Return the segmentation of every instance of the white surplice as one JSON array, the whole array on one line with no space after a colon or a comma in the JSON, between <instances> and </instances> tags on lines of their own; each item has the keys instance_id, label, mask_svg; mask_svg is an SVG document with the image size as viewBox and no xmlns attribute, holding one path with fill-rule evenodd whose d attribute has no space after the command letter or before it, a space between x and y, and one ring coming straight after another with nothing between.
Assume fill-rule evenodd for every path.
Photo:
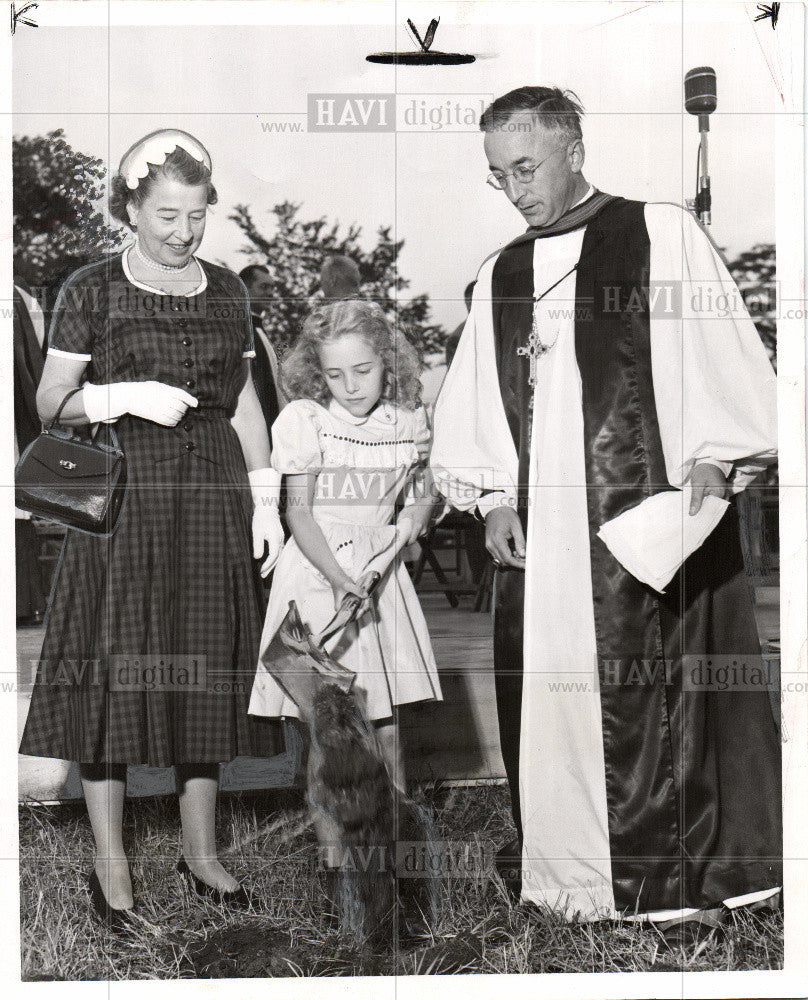
<instances>
[{"instance_id":1,"label":"white surplice","mask_svg":"<svg viewBox=\"0 0 808 1000\"><path fill-rule=\"evenodd\" d=\"M616 916L612 884L587 511L581 380L575 354L575 275L574 271L537 304L540 337L553 347L537 361L528 493L529 503L525 592L524 665L519 774L523 828L522 899L552 907L570 918L589 920ZM758 334L721 259L693 217L678 206L665 203L645 206L645 219L650 239L651 348L655 401L669 484L682 487L696 462L710 461L729 473L733 491L742 490L776 455L776 408L775 375ZM456 508L486 512L499 503L515 504L518 460L498 387L491 305L491 278L497 255L481 266L469 317L435 408L432 465L438 487ZM585 228L534 242L534 289L537 296L578 262ZM659 919L687 911L668 911L647 915Z\"/></svg>"}]
</instances>

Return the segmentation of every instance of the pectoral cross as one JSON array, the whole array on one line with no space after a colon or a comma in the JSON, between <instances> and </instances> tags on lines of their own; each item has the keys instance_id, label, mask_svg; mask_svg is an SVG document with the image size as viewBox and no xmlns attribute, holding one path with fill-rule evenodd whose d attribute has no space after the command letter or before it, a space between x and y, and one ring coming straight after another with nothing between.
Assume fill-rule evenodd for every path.
<instances>
[{"instance_id":1,"label":"pectoral cross","mask_svg":"<svg viewBox=\"0 0 808 1000\"><path fill-rule=\"evenodd\" d=\"M532 328L526 345L519 346L516 352L518 356L529 358L529 366L528 384L534 389L537 383L537 361L555 344L555 340L550 344L544 344L539 335L537 313L538 300L534 300Z\"/></svg>"}]
</instances>

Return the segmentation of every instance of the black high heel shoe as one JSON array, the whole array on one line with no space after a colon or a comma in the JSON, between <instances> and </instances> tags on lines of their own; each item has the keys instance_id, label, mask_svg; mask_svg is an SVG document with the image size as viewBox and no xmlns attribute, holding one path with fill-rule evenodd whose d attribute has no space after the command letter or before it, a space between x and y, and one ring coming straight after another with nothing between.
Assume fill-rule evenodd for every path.
<instances>
[{"instance_id":1,"label":"black high heel shoe","mask_svg":"<svg viewBox=\"0 0 808 1000\"><path fill-rule=\"evenodd\" d=\"M93 869L88 876L88 888L93 907L100 920L115 932L121 932L132 928L132 918L135 908L127 909L123 908L117 909L110 906L107 900L95 869Z\"/></svg>"},{"instance_id":2,"label":"black high heel shoe","mask_svg":"<svg viewBox=\"0 0 808 1000\"><path fill-rule=\"evenodd\" d=\"M252 897L243 886L231 891L223 891L206 883L192 872L184 858L180 858L176 866L176 871L182 877L198 896L210 899L217 904L228 906L233 908L248 909L252 906Z\"/></svg>"}]
</instances>

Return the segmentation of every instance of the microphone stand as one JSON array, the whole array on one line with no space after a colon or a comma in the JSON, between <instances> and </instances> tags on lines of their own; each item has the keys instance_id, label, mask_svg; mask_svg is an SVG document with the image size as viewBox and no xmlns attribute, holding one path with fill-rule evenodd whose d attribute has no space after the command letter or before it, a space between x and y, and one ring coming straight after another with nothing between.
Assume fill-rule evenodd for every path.
<instances>
[{"instance_id":1,"label":"microphone stand","mask_svg":"<svg viewBox=\"0 0 808 1000\"><path fill-rule=\"evenodd\" d=\"M700 145L698 154L697 169L697 193L695 199L686 201L688 208L694 211L703 225L711 225L711 199L710 180L708 166L708 148L709 114L699 114Z\"/></svg>"}]
</instances>

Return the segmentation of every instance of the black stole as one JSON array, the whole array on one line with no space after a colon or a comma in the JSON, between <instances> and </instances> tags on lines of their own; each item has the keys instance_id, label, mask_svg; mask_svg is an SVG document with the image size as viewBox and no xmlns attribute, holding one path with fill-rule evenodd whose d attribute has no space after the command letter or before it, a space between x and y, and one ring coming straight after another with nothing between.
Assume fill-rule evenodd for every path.
<instances>
[{"instance_id":1,"label":"black stole","mask_svg":"<svg viewBox=\"0 0 808 1000\"><path fill-rule=\"evenodd\" d=\"M655 493L669 489L656 414L651 364L649 303L650 243L641 202L603 196L604 200L587 223L576 279L575 348L582 384L590 546L613 884L617 908L642 910L714 905L723 899L779 884L781 844L779 745L766 691L683 691L681 654L759 655L760 651L739 543L734 504L705 545L687 560L663 596L638 581L620 566L596 534L602 524ZM527 342L532 326L534 240L547 232L527 232L501 252L492 273L493 322L499 382L506 415L519 457L519 514L526 527L532 389L528 383L529 361L515 352ZM520 835L518 780L524 613L524 573L511 571L497 574L494 631L495 673L502 749ZM746 751L741 757L727 748L741 731Z\"/></svg>"}]
</instances>

